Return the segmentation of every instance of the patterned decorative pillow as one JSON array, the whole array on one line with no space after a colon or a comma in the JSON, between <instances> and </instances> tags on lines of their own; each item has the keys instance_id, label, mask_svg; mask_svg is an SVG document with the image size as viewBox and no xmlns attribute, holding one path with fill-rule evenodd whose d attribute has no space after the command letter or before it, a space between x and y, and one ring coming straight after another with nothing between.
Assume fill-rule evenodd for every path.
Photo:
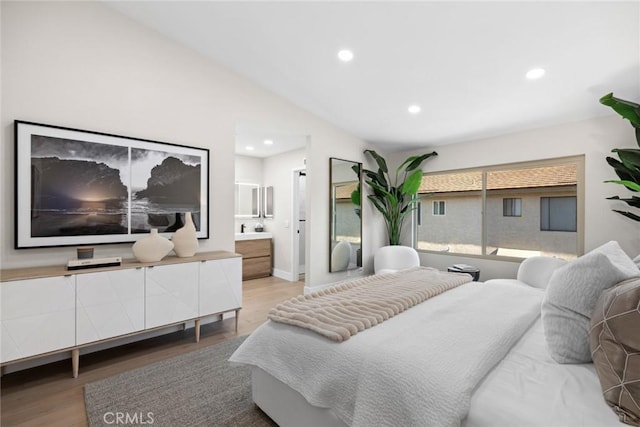
<instances>
[{"instance_id":1,"label":"patterned decorative pillow","mask_svg":"<svg viewBox=\"0 0 640 427\"><path fill-rule=\"evenodd\" d=\"M598 299L591 321L590 336L590 343L592 358L598 374L606 403L618 414L621 422L635 426L640 426L640 279L635 278L625 281L614 287L604 291Z\"/></svg>"}]
</instances>

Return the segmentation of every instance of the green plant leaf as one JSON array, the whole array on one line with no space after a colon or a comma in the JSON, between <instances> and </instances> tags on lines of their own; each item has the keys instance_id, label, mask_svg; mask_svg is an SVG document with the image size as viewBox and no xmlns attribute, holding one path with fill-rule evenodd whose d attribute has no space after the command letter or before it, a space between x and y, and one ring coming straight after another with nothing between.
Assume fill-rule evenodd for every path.
<instances>
[{"instance_id":1,"label":"green plant leaf","mask_svg":"<svg viewBox=\"0 0 640 427\"><path fill-rule=\"evenodd\" d=\"M420 156L418 156L416 155L408 157L402 164L400 164L396 170L396 172L400 171L406 164L412 162ZM407 170L409 170L408 168Z\"/></svg>"},{"instance_id":2,"label":"green plant leaf","mask_svg":"<svg viewBox=\"0 0 640 427\"><path fill-rule=\"evenodd\" d=\"M636 173L640 174L640 149L614 149L611 151L617 153L620 159L624 165L628 168L636 171Z\"/></svg>"},{"instance_id":3,"label":"green plant leaf","mask_svg":"<svg viewBox=\"0 0 640 427\"><path fill-rule=\"evenodd\" d=\"M421 184L423 175L422 170L418 169L413 172L408 176L404 182L401 187L401 192L406 195L415 195L417 192Z\"/></svg>"},{"instance_id":4,"label":"green plant leaf","mask_svg":"<svg viewBox=\"0 0 640 427\"><path fill-rule=\"evenodd\" d=\"M636 192L640 191L640 184L638 184L634 182L626 180L607 180L609 181L605 181L605 183L613 183L623 185L629 189Z\"/></svg>"},{"instance_id":5,"label":"green plant leaf","mask_svg":"<svg viewBox=\"0 0 640 427\"><path fill-rule=\"evenodd\" d=\"M367 153L371 155L374 159L378 165L378 167L383 171L381 172L387 173L388 171L387 165L385 159L380 156L376 151L372 150L366 150L364 151L365 155Z\"/></svg>"},{"instance_id":6,"label":"green plant leaf","mask_svg":"<svg viewBox=\"0 0 640 427\"><path fill-rule=\"evenodd\" d=\"M634 181L634 172L625 166L623 163L616 159L611 157L607 157L606 160L609 165L614 168L614 171L618 176L621 180L625 180Z\"/></svg>"},{"instance_id":7,"label":"green plant leaf","mask_svg":"<svg viewBox=\"0 0 640 427\"><path fill-rule=\"evenodd\" d=\"M414 211L417 210L417 206L415 206L407 205L403 211L401 213L401 218L403 218L405 217Z\"/></svg>"},{"instance_id":8,"label":"green plant leaf","mask_svg":"<svg viewBox=\"0 0 640 427\"><path fill-rule=\"evenodd\" d=\"M640 197L636 196L632 196L631 198L621 198L618 196L607 197L608 200L617 200L622 201L633 207L640 208Z\"/></svg>"},{"instance_id":9,"label":"green plant leaf","mask_svg":"<svg viewBox=\"0 0 640 427\"><path fill-rule=\"evenodd\" d=\"M364 169L363 172L365 173L366 177L384 187L388 189L389 185L384 175L381 171L375 172L370 170Z\"/></svg>"},{"instance_id":10,"label":"green plant leaf","mask_svg":"<svg viewBox=\"0 0 640 427\"><path fill-rule=\"evenodd\" d=\"M361 205L361 195L360 188L358 185L358 188L351 193L351 201L354 205L359 206Z\"/></svg>"},{"instance_id":11,"label":"green plant leaf","mask_svg":"<svg viewBox=\"0 0 640 427\"><path fill-rule=\"evenodd\" d=\"M421 155L422 156L413 156L406 160L405 161L398 169L399 170L403 165L407 163L411 160L409 164L406 168L407 172L411 171L421 166L422 163L429 158L438 155L437 152L433 151L433 152Z\"/></svg>"},{"instance_id":12,"label":"green plant leaf","mask_svg":"<svg viewBox=\"0 0 640 427\"><path fill-rule=\"evenodd\" d=\"M613 96L613 93L609 93L600 98L600 103L607 106L611 107L615 111L621 116L629 121L636 126L640 126L640 105L633 102L627 101Z\"/></svg>"},{"instance_id":13,"label":"green plant leaf","mask_svg":"<svg viewBox=\"0 0 640 427\"><path fill-rule=\"evenodd\" d=\"M376 190L381 193L386 197L390 198L397 199L392 193L393 192L388 191L387 189L376 182L372 181L366 181L367 184L371 186L374 190Z\"/></svg>"},{"instance_id":14,"label":"green plant leaf","mask_svg":"<svg viewBox=\"0 0 640 427\"><path fill-rule=\"evenodd\" d=\"M630 212L628 212L617 210L614 209L613 211L618 213L633 220L638 221L640 222L640 216Z\"/></svg>"},{"instance_id":15,"label":"green plant leaf","mask_svg":"<svg viewBox=\"0 0 640 427\"><path fill-rule=\"evenodd\" d=\"M374 196L370 195L369 194L368 198L376 208L383 216L386 221L389 221L389 219L386 207Z\"/></svg>"}]
</instances>

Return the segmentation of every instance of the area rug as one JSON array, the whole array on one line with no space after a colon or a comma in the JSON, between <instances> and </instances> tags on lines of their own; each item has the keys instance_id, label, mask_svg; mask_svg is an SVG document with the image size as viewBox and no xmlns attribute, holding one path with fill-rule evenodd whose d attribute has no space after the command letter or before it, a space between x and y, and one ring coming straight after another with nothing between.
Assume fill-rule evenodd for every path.
<instances>
[{"instance_id":1,"label":"area rug","mask_svg":"<svg viewBox=\"0 0 640 427\"><path fill-rule=\"evenodd\" d=\"M180 426L240 426L259 427L276 425L252 402L249 367L229 365L228 358L246 337L239 337L233 339L96 382L85 385L84 392L89 426L126 425Z\"/></svg>"}]
</instances>

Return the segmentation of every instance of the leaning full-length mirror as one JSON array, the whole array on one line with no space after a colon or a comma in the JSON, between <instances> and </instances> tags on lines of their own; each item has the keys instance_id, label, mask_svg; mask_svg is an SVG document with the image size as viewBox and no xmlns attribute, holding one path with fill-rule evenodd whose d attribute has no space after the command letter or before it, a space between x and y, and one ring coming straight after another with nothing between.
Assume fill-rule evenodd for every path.
<instances>
[{"instance_id":1,"label":"leaning full-length mirror","mask_svg":"<svg viewBox=\"0 0 640 427\"><path fill-rule=\"evenodd\" d=\"M362 226L360 206L361 174L362 163L335 158L330 158L330 264L330 272L343 271L362 267Z\"/></svg>"}]
</instances>

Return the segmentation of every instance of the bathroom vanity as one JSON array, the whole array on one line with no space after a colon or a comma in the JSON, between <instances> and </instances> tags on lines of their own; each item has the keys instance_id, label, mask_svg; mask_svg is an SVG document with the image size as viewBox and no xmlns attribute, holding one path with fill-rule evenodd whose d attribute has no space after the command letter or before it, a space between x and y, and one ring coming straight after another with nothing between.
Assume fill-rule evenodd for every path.
<instances>
[{"instance_id":1,"label":"bathroom vanity","mask_svg":"<svg viewBox=\"0 0 640 427\"><path fill-rule=\"evenodd\" d=\"M272 237L271 233L265 232L252 232L248 233L236 233L235 238L235 252L242 255L242 280L247 280L270 276L272 273Z\"/></svg>"}]
</instances>

